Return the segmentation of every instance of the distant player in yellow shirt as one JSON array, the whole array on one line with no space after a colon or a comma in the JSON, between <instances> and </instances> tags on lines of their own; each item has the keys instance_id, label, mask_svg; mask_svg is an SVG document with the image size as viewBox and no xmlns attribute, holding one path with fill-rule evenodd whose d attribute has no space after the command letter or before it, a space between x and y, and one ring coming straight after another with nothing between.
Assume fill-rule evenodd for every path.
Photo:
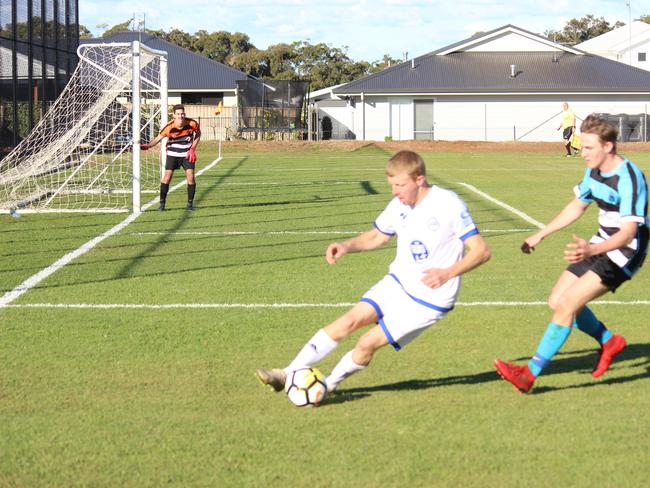
<instances>
[{"instance_id":1,"label":"distant player in yellow shirt","mask_svg":"<svg viewBox=\"0 0 650 488\"><path fill-rule=\"evenodd\" d=\"M557 130L563 130L562 134L563 140L566 150L566 157L571 157L571 140L572 136L575 131L576 123L576 118L575 114L566 101L563 104L562 122Z\"/></svg>"}]
</instances>

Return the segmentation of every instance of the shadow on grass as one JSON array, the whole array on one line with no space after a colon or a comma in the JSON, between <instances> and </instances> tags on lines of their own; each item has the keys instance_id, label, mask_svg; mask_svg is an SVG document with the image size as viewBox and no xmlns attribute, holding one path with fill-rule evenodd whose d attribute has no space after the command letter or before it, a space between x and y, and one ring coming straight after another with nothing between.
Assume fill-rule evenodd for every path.
<instances>
[{"instance_id":1,"label":"shadow on grass","mask_svg":"<svg viewBox=\"0 0 650 488\"><path fill-rule=\"evenodd\" d=\"M539 381L557 374L571 373L576 372L588 374L588 381L560 387L546 386L535 387L530 394L534 395L570 389L613 385L650 378L650 343L629 344L615 359L610 369L610 375L618 370L634 369L630 374L607 377L607 374L599 379L595 379L589 374L598 360L598 350L594 349L575 351L557 354ZM327 399L323 406L348 402L362 399L371 395L376 392L396 392L418 390L458 385L471 385L499 381L503 381L494 370L474 374L427 379L415 379L368 387L363 387L338 390ZM526 363L530 357L522 357L513 360L518 363Z\"/></svg>"},{"instance_id":2,"label":"shadow on grass","mask_svg":"<svg viewBox=\"0 0 650 488\"><path fill-rule=\"evenodd\" d=\"M548 369L548 375L560 374L577 371L581 373L589 374L589 381L558 387L543 385L534 388L531 393L536 394L579 388L589 388L604 385L613 385L650 378L650 343L641 343L639 344L629 344L615 359L610 368L610 372L626 369L634 369L628 375L608 377L608 373L597 379L592 378L590 374L598 359L598 350L585 350L562 354L559 359L554 359Z\"/></svg>"},{"instance_id":3,"label":"shadow on grass","mask_svg":"<svg viewBox=\"0 0 650 488\"><path fill-rule=\"evenodd\" d=\"M337 390L333 395L328 398L324 405L342 403L361 399L370 396L372 393L385 391L390 392L395 392L421 390L440 387L458 385L468 385L491 382L500 379L495 371L488 371L475 374L426 379L413 379L392 383L367 387L363 387Z\"/></svg>"}]
</instances>

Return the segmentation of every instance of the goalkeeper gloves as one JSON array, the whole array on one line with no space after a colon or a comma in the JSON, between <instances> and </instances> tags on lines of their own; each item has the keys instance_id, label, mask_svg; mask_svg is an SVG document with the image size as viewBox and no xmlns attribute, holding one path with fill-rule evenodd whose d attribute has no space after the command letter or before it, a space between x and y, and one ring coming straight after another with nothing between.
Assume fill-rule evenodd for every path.
<instances>
[{"instance_id":1,"label":"goalkeeper gloves","mask_svg":"<svg viewBox=\"0 0 650 488\"><path fill-rule=\"evenodd\" d=\"M195 163L196 161L196 156L194 147L191 147L188 152L187 155L187 160L191 163Z\"/></svg>"},{"instance_id":2,"label":"goalkeeper gloves","mask_svg":"<svg viewBox=\"0 0 650 488\"><path fill-rule=\"evenodd\" d=\"M140 149L145 151L149 149L149 145L147 144L140 144Z\"/></svg>"}]
</instances>

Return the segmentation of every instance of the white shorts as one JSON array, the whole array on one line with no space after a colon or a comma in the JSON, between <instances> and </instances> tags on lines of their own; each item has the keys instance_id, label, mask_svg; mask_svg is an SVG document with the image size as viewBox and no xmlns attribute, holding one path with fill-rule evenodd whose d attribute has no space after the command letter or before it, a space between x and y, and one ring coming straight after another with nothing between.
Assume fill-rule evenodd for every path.
<instances>
[{"instance_id":1,"label":"white shorts","mask_svg":"<svg viewBox=\"0 0 650 488\"><path fill-rule=\"evenodd\" d=\"M379 318L378 323L382 329L391 345L398 350L408 344L430 326L442 319L451 308L438 307L418 299L407 294L398 281L392 275L387 275L363 295L361 301L368 303L374 308Z\"/></svg>"}]
</instances>

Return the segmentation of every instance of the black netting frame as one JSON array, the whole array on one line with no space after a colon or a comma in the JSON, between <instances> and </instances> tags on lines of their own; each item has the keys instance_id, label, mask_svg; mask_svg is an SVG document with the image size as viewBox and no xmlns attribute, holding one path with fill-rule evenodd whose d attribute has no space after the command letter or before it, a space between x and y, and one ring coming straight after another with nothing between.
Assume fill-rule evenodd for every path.
<instances>
[{"instance_id":1,"label":"black netting frame","mask_svg":"<svg viewBox=\"0 0 650 488\"><path fill-rule=\"evenodd\" d=\"M255 133L262 134L266 133L283 132L304 133L306 129L306 106L305 101L308 94L309 86L309 81L267 80L238 80L237 85L237 92L239 115L239 133Z\"/></svg>"}]
</instances>

